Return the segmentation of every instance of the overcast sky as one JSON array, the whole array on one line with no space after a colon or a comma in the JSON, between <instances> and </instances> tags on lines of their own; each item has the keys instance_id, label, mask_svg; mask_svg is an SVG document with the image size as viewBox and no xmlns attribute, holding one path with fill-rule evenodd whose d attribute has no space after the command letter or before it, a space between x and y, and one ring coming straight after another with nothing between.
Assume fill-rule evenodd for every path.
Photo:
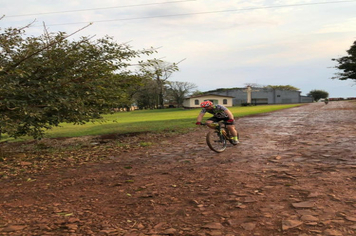
<instances>
[{"instance_id":1,"label":"overcast sky","mask_svg":"<svg viewBox=\"0 0 356 236\"><path fill-rule=\"evenodd\" d=\"M93 22L92 25L76 34L73 38L84 36L94 36L98 39L108 35L113 37L119 43L129 43L134 49L151 48L160 48L151 58L159 58L170 63L179 62L180 71L174 74L169 80L194 83L201 92L220 88L243 87L247 84L272 85L291 85L300 89L303 96L315 89L327 91L331 97L356 97L356 84L351 80L343 81L331 79L337 71L333 68L336 64L330 59L346 56L346 52L356 40L356 0L343 1L339 0L209 0L104 0L97 1L89 0L0 0L0 15L6 15L0 22L0 28L23 26L35 20L35 24L27 30L27 35L37 36L43 33L43 21L50 32L64 31L69 34Z\"/></svg>"}]
</instances>

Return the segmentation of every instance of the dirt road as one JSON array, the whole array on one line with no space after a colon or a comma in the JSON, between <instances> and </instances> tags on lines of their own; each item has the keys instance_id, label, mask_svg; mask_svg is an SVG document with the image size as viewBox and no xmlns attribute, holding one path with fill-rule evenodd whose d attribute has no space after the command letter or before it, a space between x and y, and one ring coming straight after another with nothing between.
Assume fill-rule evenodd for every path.
<instances>
[{"instance_id":1,"label":"dirt road","mask_svg":"<svg viewBox=\"0 0 356 236\"><path fill-rule=\"evenodd\" d=\"M186 134L171 138L154 140L160 144L128 152L110 150L110 154L105 153L105 160L100 163L89 163L68 168L45 169L26 181L8 178L0 181L0 235L119 235L132 236L155 235L249 235L260 236L283 235L356 235L356 102L331 102L327 105L316 103L258 116L242 118L237 121L242 143L236 147L230 145L224 153L218 154L211 151L205 143L206 127L197 128L197 133ZM75 155L81 155L80 151L74 151Z\"/></svg>"}]
</instances>

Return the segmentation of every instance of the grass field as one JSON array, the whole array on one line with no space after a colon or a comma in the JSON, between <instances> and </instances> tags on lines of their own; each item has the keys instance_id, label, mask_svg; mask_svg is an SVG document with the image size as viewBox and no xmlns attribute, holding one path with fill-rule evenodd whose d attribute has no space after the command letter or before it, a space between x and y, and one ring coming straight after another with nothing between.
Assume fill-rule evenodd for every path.
<instances>
[{"instance_id":1,"label":"grass field","mask_svg":"<svg viewBox=\"0 0 356 236\"><path fill-rule=\"evenodd\" d=\"M172 109L144 110L139 110L128 112L119 112L109 115L105 115L103 119L98 122L92 123L88 123L84 125L76 125L64 123L60 127L56 127L50 130L46 133L45 138L72 137L76 137L90 135L117 134L122 134L142 132L179 132L183 133L191 131L195 128L196 117L197 117L201 109L186 109L174 108ZM300 104L289 104L287 105L266 105L246 107L233 107L229 108L235 117L240 117L274 111L294 107L302 105ZM13 139L8 138L4 135L1 141L12 141ZM29 137L25 137L17 140L18 141L28 140L32 138ZM210 114L206 114L204 120L212 116Z\"/></svg>"}]
</instances>

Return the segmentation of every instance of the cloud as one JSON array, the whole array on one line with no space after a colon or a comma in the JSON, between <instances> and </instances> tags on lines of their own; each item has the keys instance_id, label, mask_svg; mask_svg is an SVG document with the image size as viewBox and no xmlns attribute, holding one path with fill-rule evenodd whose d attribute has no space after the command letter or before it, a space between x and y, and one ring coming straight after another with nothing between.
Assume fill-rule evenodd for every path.
<instances>
[{"instance_id":1,"label":"cloud","mask_svg":"<svg viewBox=\"0 0 356 236\"><path fill-rule=\"evenodd\" d=\"M38 27L28 28L28 34L38 35L43 33L42 22L46 22L52 32L64 31L71 34L87 24L79 22L97 22L73 36L72 40L82 36L95 35L100 38L106 35L113 36L118 43L128 43L136 49L159 47L158 53L152 56L171 62L177 62L186 58L180 65L180 71L174 74L173 80L196 83L201 91L224 87L233 87L242 86L246 83L275 84L288 84L301 88L304 94L313 89L325 89L333 96L350 96L355 94L355 87L350 88L349 84L342 81L329 81L335 71L328 68L333 65L331 59L345 54L355 40L356 20L354 9L356 2L328 4L313 4L319 2L329 2L322 0L236 0L232 1L210 0L185 1L165 0L138 0L134 1L114 0L89 1L79 0L68 1L65 5L59 1L49 0L16 0L2 5L0 14L13 15L47 12L55 12L86 9L94 10L70 12L66 13L6 18L0 21L0 27L13 26L23 26L36 18ZM341 84L336 91L336 84ZM314 5L299 5L309 3Z\"/></svg>"},{"instance_id":2,"label":"cloud","mask_svg":"<svg viewBox=\"0 0 356 236\"><path fill-rule=\"evenodd\" d=\"M322 34L338 33L349 32L356 32L356 17L348 19L345 20L345 21L329 24L324 25L321 29L317 31L317 33Z\"/></svg>"}]
</instances>

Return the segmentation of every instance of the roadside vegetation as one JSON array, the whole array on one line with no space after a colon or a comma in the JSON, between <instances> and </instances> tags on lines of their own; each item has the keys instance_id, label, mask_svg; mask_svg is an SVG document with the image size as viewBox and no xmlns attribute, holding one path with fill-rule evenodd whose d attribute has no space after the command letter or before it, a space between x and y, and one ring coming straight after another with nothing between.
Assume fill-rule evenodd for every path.
<instances>
[{"instance_id":1,"label":"roadside vegetation","mask_svg":"<svg viewBox=\"0 0 356 236\"><path fill-rule=\"evenodd\" d=\"M187 109L173 108L171 109L139 110L128 112L118 112L108 115L104 115L102 119L97 122L92 123L90 122L83 125L75 125L71 123L63 123L59 126L47 131L44 138L53 138L76 137L95 135L118 134L129 134L146 132L155 133L169 132L182 133L191 131L195 126L195 120L201 109ZM229 108L236 117L240 117L275 111L278 110L299 106L301 104L285 104L283 105L267 105L244 107L233 107ZM21 141L34 139L31 137L27 136L17 139L9 138L5 133L1 141ZM209 119L209 116L204 117Z\"/></svg>"}]
</instances>

